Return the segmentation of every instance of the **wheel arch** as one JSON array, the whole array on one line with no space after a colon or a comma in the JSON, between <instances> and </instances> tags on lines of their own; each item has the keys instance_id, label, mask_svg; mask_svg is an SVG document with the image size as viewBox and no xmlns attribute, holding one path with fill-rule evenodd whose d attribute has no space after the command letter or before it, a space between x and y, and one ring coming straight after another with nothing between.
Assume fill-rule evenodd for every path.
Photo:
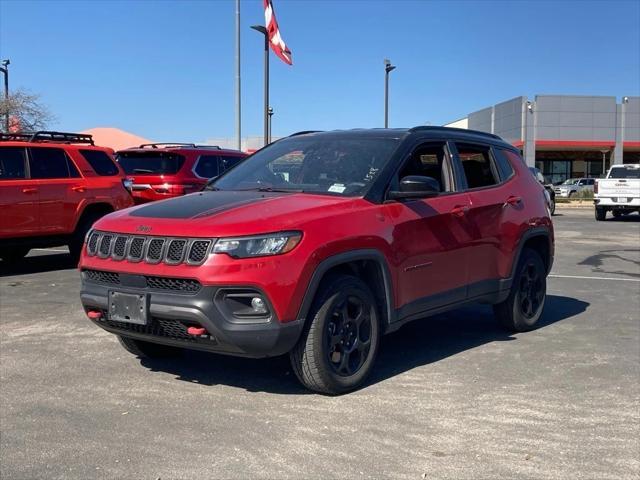
<instances>
[{"instance_id":1,"label":"wheel arch","mask_svg":"<svg viewBox=\"0 0 640 480\"><path fill-rule=\"evenodd\" d=\"M395 315L393 285L390 270L386 258L379 250L371 249L359 249L334 255L325 259L315 268L304 295L298 314L298 319L307 319L308 314L321 283L327 276L333 273L343 273L357 276L367 284L376 298L381 316L381 326L383 334L388 325L393 321Z\"/></svg>"},{"instance_id":2,"label":"wheel arch","mask_svg":"<svg viewBox=\"0 0 640 480\"><path fill-rule=\"evenodd\" d=\"M517 248L517 252L511 270L511 277L513 280L516 269L523 251L526 247L532 249L539 253L542 259L546 269L546 273L549 274L551 270L553 262L553 246L550 231L546 228L541 227L528 230L522 235Z\"/></svg>"},{"instance_id":3,"label":"wheel arch","mask_svg":"<svg viewBox=\"0 0 640 480\"><path fill-rule=\"evenodd\" d=\"M74 226L74 231L81 225L83 220L89 216L96 214L102 216L115 211L114 207L110 204L106 202L97 202L95 203L91 203L85 206L78 216Z\"/></svg>"}]
</instances>

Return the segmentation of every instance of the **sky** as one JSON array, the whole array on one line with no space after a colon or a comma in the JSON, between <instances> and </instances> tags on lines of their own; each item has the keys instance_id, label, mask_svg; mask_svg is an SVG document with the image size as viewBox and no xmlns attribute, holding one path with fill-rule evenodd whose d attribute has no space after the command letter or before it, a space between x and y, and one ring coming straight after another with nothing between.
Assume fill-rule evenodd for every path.
<instances>
[{"instance_id":1,"label":"sky","mask_svg":"<svg viewBox=\"0 0 640 480\"><path fill-rule=\"evenodd\" d=\"M563 1L273 0L283 39L293 52L293 66L288 66L271 53L271 105L274 109L273 136L284 136L296 131L383 126L384 57L397 66L390 79L390 126L440 125L463 117L468 113L520 95L565 94L632 96L640 95L640 1ZM0 0L0 59L9 58L11 88L21 87L39 94L56 118L50 127L70 131L111 125L156 141L196 141L236 135L234 106L235 4L233 0L114 0L108 1ZM263 79L263 37L248 27L264 23L262 0L241 0L242 103L243 135L262 135Z\"/></svg>"}]
</instances>

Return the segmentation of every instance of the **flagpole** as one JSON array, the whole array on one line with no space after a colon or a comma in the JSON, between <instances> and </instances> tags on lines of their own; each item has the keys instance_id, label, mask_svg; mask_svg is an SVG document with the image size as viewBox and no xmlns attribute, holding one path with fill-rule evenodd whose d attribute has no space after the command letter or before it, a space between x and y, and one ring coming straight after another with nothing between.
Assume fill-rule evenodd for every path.
<instances>
[{"instance_id":1,"label":"flagpole","mask_svg":"<svg viewBox=\"0 0 640 480\"><path fill-rule=\"evenodd\" d=\"M264 35L264 110L263 114L264 130L264 146L268 145L268 126L269 122L268 118L269 102L269 38L267 29L260 25L254 25L249 28L256 30Z\"/></svg>"},{"instance_id":2,"label":"flagpole","mask_svg":"<svg viewBox=\"0 0 640 480\"><path fill-rule=\"evenodd\" d=\"M236 0L235 4L236 8L235 20L236 32L235 66L235 106L236 128L236 148L240 150L242 149L241 140L241 74L240 51L240 0Z\"/></svg>"}]
</instances>

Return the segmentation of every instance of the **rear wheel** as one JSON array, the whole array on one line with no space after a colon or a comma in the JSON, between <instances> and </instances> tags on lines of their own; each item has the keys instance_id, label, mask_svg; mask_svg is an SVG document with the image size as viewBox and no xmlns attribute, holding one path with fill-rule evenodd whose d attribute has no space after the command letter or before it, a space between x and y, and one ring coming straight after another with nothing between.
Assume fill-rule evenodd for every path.
<instances>
[{"instance_id":1,"label":"rear wheel","mask_svg":"<svg viewBox=\"0 0 640 480\"><path fill-rule=\"evenodd\" d=\"M603 221L606 219L606 215L607 211L606 208L602 207L596 207L595 210L595 219L598 221Z\"/></svg>"},{"instance_id":2,"label":"rear wheel","mask_svg":"<svg viewBox=\"0 0 640 480\"><path fill-rule=\"evenodd\" d=\"M325 280L319 290L310 313L309 321L298 343L290 353L292 367L297 377L303 385L312 390L327 394L340 394L357 388L371 372L378 349L380 333L379 320L375 298L365 283L356 277L345 275L335 275Z\"/></svg>"},{"instance_id":3,"label":"rear wheel","mask_svg":"<svg viewBox=\"0 0 640 480\"><path fill-rule=\"evenodd\" d=\"M540 255L534 250L526 248L523 251L518 264L509 296L504 302L494 305L494 314L503 327L511 331L521 332L533 329L541 316L546 298L546 270Z\"/></svg>"},{"instance_id":4,"label":"rear wheel","mask_svg":"<svg viewBox=\"0 0 640 480\"><path fill-rule=\"evenodd\" d=\"M31 248L25 247L15 246L17 247L5 247L0 250L0 258L6 263L15 263L24 258L29 252Z\"/></svg>"},{"instance_id":5,"label":"rear wheel","mask_svg":"<svg viewBox=\"0 0 640 480\"><path fill-rule=\"evenodd\" d=\"M129 352L141 358L165 358L178 356L184 351L180 348L159 344L133 339L128 337L118 336L118 339L123 348Z\"/></svg>"}]
</instances>

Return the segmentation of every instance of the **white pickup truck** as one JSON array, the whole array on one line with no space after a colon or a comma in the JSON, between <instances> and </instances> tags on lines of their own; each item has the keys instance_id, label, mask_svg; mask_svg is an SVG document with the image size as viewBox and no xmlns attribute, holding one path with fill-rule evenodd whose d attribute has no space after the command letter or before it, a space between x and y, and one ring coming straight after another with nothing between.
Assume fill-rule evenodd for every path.
<instances>
[{"instance_id":1,"label":"white pickup truck","mask_svg":"<svg viewBox=\"0 0 640 480\"><path fill-rule=\"evenodd\" d=\"M614 217L618 217L636 211L640 211L640 164L612 165L604 179L597 179L594 189L595 218L599 221L605 220L607 212L611 211Z\"/></svg>"}]
</instances>

